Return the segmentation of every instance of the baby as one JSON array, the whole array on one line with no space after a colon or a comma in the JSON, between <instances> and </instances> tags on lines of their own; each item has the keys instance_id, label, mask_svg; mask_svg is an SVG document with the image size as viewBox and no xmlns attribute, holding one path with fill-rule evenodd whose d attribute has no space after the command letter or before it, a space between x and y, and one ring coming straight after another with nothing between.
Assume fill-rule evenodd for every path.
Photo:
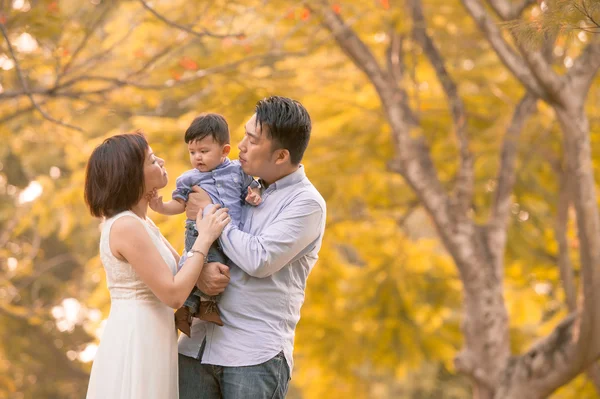
<instances>
[{"instance_id":1,"label":"baby","mask_svg":"<svg viewBox=\"0 0 600 399\"><path fill-rule=\"evenodd\" d=\"M171 201L163 203L162 197L155 197L150 202L150 207L159 214L170 215L180 214L185 211L186 203L193 186L197 185L207 192L214 203L229 208L229 214L233 223L239 226L241 217L243 201L255 206L261 203L259 184L253 178L242 171L239 161L230 161L228 157L231 148L228 125L223 116L208 112L197 117L185 132L185 137L193 169L187 171L177 178ZM216 303L220 296L209 297L195 287L183 305L176 313L176 326L186 335L190 336L192 316L223 326ZM180 260L179 267L183 264L190 250L198 234L195 227L195 221L188 219L185 226L185 250ZM218 241L214 241L206 257L207 262L215 262L226 263L227 259L221 250Z\"/></svg>"}]
</instances>

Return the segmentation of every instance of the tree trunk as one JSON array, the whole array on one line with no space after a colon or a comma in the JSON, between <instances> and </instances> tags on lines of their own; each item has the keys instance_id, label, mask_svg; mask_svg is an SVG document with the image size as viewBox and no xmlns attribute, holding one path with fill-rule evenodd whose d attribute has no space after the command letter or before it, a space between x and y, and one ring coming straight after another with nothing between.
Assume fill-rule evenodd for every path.
<instances>
[{"instance_id":1,"label":"tree trunk","mask_svg":"<svg viewBox=\"0 0 600 399\"><path fill-rule=\"evenodd\" d=\"M591 153L591 146L589 132L589 123L584 108L585 93L577 93L568 105L554 107L555 112L563 133L564 147L568 176L573 179L571 183L573 188L572 197L576 213L578 235L580 246L581 272L581 278L583 289L583 298L581 324L579 328L579 340L586 343L586 347L582 352L583 362L587 363L596 358L600 352L600 341L597 336L600 329L600 309L597 305L600 301L600 221Z\"/></svg>"},{"instance_id":2,"label":"tree trunk","mask_svg":"<svg viewBox=\"0 0 600 399\"><path fill-rule=\"evenodd\" d=\"M552 104L563 133L567 175L573 180L568 183L573 190L570 194L576 210L581 262L583 293L583 307L559 324L550 336L536 344L528 352L509 361L504 372L504 376L495 394L494 399L545 398L559 387L567 383L597 359L600 353L598 339L595 333L600 327L600 309L593 304L600 303L600 273L598 269L600 262L600 227L593 171L589 133L589 123L583 108L585 93L571 93L568 106Z\"/></svg>"},{"instance_id":3,"label":"tree trunk","mask_svg":"<svg viewBox=\"0 0 600 399\"><path fill-rule=\"evenodd\" d=\"M464 347L455 359L455 365L458 370L470 376L473 382L475 399L493 399L494 389L501 377L504 365L508 362L510 354L509 341L508 315L504 300L502 282L497 279L486 246L479 244L476 248L474 258L468 268L475 268L482 271L477 277L468 280L463 277L464 291L464 321L462 327L465 338ZM480 243L485 243L485 233L479 229L478 234L473 239ZM457 263L465 261L454 258Z\"/></svg>"}]
</instances>

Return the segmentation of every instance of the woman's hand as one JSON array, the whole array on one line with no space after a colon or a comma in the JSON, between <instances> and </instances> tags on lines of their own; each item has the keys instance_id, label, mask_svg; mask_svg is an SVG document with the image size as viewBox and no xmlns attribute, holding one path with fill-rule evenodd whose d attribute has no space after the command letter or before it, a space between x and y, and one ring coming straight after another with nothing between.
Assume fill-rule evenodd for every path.
<instances>
[{"instance_id":1,"label":"woman's hand","mask_svg":"<svg viewBox=\"0 0 600 399\"><path fill-rule=\"evenodd\" d=\"M232 220L228 214L228 208L221 208L220 204L215 204L203 217L202 212L198 212L196 219L196 228L198 232L198 238L207 239L211 243L219 237L225 226Z\"/></svg>"}]
</instances>

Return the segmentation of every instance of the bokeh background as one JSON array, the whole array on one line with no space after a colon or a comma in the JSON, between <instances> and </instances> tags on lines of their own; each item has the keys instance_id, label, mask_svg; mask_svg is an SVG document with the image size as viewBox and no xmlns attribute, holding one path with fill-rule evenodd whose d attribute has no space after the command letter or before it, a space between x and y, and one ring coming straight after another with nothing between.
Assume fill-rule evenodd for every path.
<instances>
[{"instance_id":1,"label":"bokeh background","mask_svg":"<svg viewBox=\"0 0 600 399\"><path fill-rule=\"evenodd\" d=\"M190 167L182 134L199 112L220 112L229 122L235 159L246 120L252 115L257 99L276 94L296 98L310 111L314 128L304 163L309 177L328 203L327 228L318 263L310 276L295 345L296 367L288 398L472 398L476 393L469 377L456 368L453 359L465 343L460 323L464 320L463 285L455 262L441 240L423 199L391 163L400 152L389 114L369 73L332 33L326 18L337 18L355 33L365 48L402 89L398 102L410 109L418 125L410 134L423 140L443 190L452 193L460 163L461 129L465 132L473 157L474 185L469 218L483 224L491 212L502 167L502 149L516 109L527 90L504 63L460 0L423 0L424 21L417 19L414 1L354 0L331 2L201 0L110 1L102 0L0 0L0 243L0 398L84 398L90 367L111 305L98 252L99 222L88 214L83 201L84 166L92 149L109 135L142 129L157 154L165 159L171 182L162 193L168 199L177 175ZM519 354L550 332L570 311L568 290L580 286L579 242L573 207L559 207L565 173L562 131L552 106L540 100L527 114L515 143L514 186L510 189L503 285L512 353ZM587 45L596 44L598 34L584 15L562 14L559 22L548 13L547 26L560 25L561 31L553 36L546 58L556 74L567 74ZM533 50L539 45L528 24L543 19L547 6L562 7L561 2L525 2L519 24L511 26L486 9L510 48L517 49L516 34ZM593 83L585 93L594 171L600 164L600 86ZM553 393L552 398L597 398L593 375L583 373ZM414 27L423 26L458 93L450 97ZM183 249L183 216L150 215L176 249ZM559 259L569 260L570 289L561 278ZM457 119L450 109L460 97L466 119Z\"/></svg>"}]
</instances>

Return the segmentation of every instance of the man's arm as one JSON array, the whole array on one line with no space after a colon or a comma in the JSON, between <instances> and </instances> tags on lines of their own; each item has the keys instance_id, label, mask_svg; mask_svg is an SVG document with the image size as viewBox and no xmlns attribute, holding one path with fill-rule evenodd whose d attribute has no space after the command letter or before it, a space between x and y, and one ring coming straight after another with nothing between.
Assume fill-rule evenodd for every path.
<instances>
[{"instance_id":1,"label":"man's arm","mask_svg":"<svg viewBox=\"0 0 600 399\"><path fill-rule=\"evenodd\" d=\"M221 244L226 255L241 269L251 276L259 278L267 277L277 272L287 264L311 243L317 239L322 227L324 210L314 199L297 199L287 206L265 230L261 235L255 236L241 231L231 224L226 227L221 236Z\"/></svg>"}]
</instances>

